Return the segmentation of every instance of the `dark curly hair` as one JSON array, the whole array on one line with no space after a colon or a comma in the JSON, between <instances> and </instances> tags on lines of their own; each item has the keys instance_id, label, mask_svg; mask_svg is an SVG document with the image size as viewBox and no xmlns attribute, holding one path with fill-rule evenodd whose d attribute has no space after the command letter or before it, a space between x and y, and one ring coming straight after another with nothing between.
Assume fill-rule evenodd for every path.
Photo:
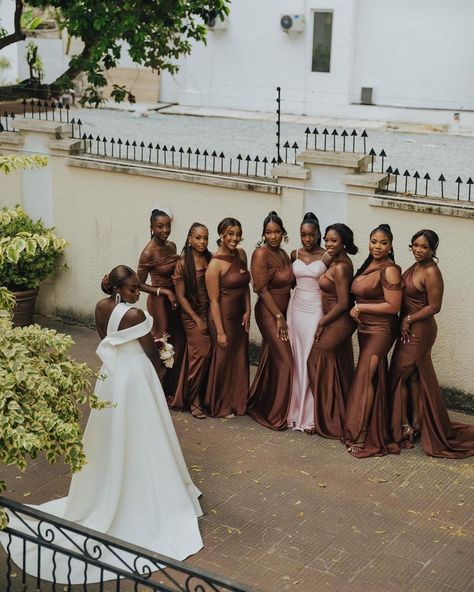
<instances>
[{"instance_id":1,"label":"dark curly hair","mask_svg":"<svg viewBox=\"0 0 474 592\"><path fill-rule=\"evenodd\" d=\"M326 227L325 235L331 230L335 231L341 237L345 249L348 254L355 255L358 251L358 247L354 243L354 235L352 230L346 225L342 223L335 223Z\"/></svg>"},{"instance_id":2,"label":"dark curly hair","mask_svg":"<svg viewBox=\"0 0 474 592\"><path fill-rule=\"evenodd\" d=\"M284 227L283 222L279 215L274 211L270 211L263 221L262 236L261 240L257 244L258 247L265 243L265 234L266 226L271 222L277 224L281 229L283 233L283 238L285 242L288 242L288 235L286 230Z\"/></svg>"}]
</instances>

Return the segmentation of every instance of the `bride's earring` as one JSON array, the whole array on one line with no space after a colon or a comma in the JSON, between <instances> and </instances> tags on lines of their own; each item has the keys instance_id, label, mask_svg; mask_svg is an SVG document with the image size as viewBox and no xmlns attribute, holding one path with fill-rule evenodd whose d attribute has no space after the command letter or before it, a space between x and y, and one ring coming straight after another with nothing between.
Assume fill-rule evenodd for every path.
<instances>
[{"instance_id":1,"label":"bride's earring","mask_svg":"<svg viewBox=\"0 0 474 592\"><path fill-rule=\"evenodd\" d=\"M122 300L119 292L117 292L115 296L115 300L116 304L122 303L121 302Z\"/></svg>"}]
</instances>

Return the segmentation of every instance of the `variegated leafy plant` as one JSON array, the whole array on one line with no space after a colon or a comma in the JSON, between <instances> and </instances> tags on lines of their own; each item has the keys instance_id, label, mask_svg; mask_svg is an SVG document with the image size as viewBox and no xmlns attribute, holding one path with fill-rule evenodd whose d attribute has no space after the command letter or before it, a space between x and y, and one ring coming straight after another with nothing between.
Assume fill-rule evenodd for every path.
<instances>
[{"instance_id":1,"label":"variegated leafy plant","mask_svg":"<svg viewBox=\"0 0 474 592\"><path fill-rule=\"evenodd\" d=\"M33 221L20 206L11 209L3 208L0 212L0 284L14 291L36 288L40 283L54 272L59 260L67 245L67 241L56 236L52 229L46 228L42 221Z\"/></svg>"}]
</instances>

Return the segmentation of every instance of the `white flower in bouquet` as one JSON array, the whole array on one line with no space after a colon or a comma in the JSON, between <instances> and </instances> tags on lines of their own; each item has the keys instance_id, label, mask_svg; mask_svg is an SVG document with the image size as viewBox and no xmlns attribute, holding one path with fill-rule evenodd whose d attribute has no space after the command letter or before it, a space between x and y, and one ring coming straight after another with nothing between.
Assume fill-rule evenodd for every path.
<instances>
[{"instance_id":1,"label":"white flower in bouquet","mask_svg":"<svg viewBox=\"0 0 474 592\"><path fill-rule=\"evenodd\" d=\"M165 332L161 338L155 338L155 343L159 350L160 358L163 364L167 368L172 368L174 364L174 356L175 352L174 348L172 344L168 342L170 335Z\"/></svg>"}]
</instances>

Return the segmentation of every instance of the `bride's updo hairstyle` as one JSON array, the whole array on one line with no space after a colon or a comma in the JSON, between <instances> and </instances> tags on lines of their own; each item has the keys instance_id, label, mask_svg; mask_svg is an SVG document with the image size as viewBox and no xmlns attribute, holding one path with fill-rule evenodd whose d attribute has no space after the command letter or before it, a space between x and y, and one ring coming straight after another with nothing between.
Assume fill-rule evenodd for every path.
<instances>
[{"instance_id":1,"label":"bride's updo hairstyle","mask_svg":"<svg viewBox=\"0 0 474 592\"><path fill-rule=\"evenodd\" d=\"M351 255L355 255L358 251L358 247L354 243L354 235L352 230L346 225L342 223L336 223L326 226L325 235L331 230L335 231L341 238L345 249L347 253Z\"/></svg>"},{"instance_id":2,"label":"bride's updo hairstyle","mask_svg":"<svg viewBox=\"0 0 474 592\"><path fill-rule=\"evenodd\" d=\"M113 268L109 273L105 275L101 282L101 288L103 292L109 295L112 295L115 289L121 288L126 282L129 278L135 275L135 271L129 267L124 265L120 265Z\"/></svg>"},{"instance_id":3,"label":"bride's updo hairstyle","mask_svg":"<svg viewBox=\"0 0 474 592\"><path fill-rule=\"evenodd\" d=\"M262 236L261 240L257 244L257 246L262 246L265 242L265 234L266 226L271 222L277 224L281 229L283 233L283 238L284 242L288 242L289 238L286 230L284 227L282 220L278 214L274 211L270 211L269 213L263 221Z\"/></svg>"},{"instance_id":4,"label":"bride's updo hairstyle","mask_svg":"<svg viewBox=\"0 0 474 592\"><path fill-rule=\"evenodd\" d=\"M232 227L238 227L242 233L242 227L240 222L236 219L232 217L225 217L218 225L217 230L219 237L216 242L219 247L221 246L222 242L221 236L225 235L228 229Z\"/></svg>"},{"instance_id":5,"label":"bride's updo hairstyle","mask_svg":"<svg viewBox=\"0 0 474 592\"><path fill-rule=\"evenodd\" d=\"M316 215L312 212L307 212L304 216L302 221L300 227L304 225L305 224L309 224L313 226L317 232L319 237L317 241L316 242L320 247L321 245L321 231L319 221Z\"/></svg>"}]
</instances>

